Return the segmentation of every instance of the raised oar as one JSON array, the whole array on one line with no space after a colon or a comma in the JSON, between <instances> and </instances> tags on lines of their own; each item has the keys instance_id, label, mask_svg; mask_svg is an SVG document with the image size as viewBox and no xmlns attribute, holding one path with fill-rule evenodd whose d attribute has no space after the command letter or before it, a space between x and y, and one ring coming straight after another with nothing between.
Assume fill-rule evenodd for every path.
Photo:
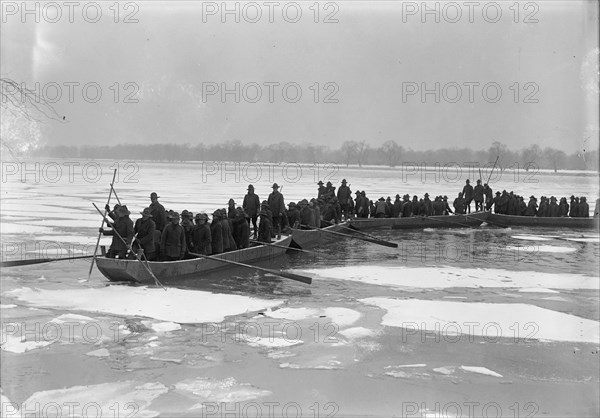
<instances>
[{"instance_id":1,"label":"raised oar","mask_svg":"<svg viewBox=\"0 0 600 418\"><path fill-rule=\"evenodd\" d=\"M117 200L119 204L120 206L121 204L121 202L117 194L115 189L114 188L113 184L110 185L110 186L113 193L114 193L115 197Z\"/></svg>"},{"instance_id":2,"label":"raised oar","mask_svg":"<svg viewBox=\"0 0 600 418\"><path fill-rule=\"evenodd\" d=\"M113 229L113 233L117 235L122 242L128 247L128 249L142 265L151 276L154 280L156 285L161 287L166 291L166 287L162 285L162 284L154 274L151 269L147 266L135 252L131 251L131 244L127 246L127 243L114 227ZM102 213L98 207L92 202L93 205L100 214L102 215Z\"/></svg>"},{"instance_id":3,"label":"raised oar","mask_svg":"<svg viewBox=\"0 0 600 418\"><path fill-rule=\"evenodd\" d=\"M312 278L291 273L269 269L252 265L242 263L230 260L220 258L212 256L204 255L190 252L189 254L200 257L224 263L257 270L293 280L302 282L308 284L312 284Z\"/></svg>"},{"instance_id":4,"label":"raised oar","mask_svg":"<svg viewBox=\"0 0 600 418\"><path fill-rule=\"evenodd\" d=\"M490 185L489 184L489 181L492 175L496 165L499 159L499 155L498 155L493 167L491 171L489 176L488 177L486 184Z\"/></svg>"},{"instance_id":5,"label":"raised oar","mask_svg":"<svg viewBox=\"0 0 600 418\"><path fill-rule=\"evenodd\" d=\"M316 252L302 249L299 248L289 247L284 246L273 243L267 243L255 240L249 240L250 242L262 245L272 246L278 248L289 250L292 250L307 253L313 255L322 255Z\"/></svg>"},{"instance_id":6,"label":"raised oar","mask_svg":"<svg viewBox=\"0 0 600 418\"><path fill-rule=\"evenodd\" d=\"M318 228L305 225L299 225L306 228L318 230L322 232L329 233L335 235L362 240L364 241L371 242L376 244L393 248L397 248L399 244L386 241L353 235L332 231L325 229Z\"/></svg>"},{"instance_id":7,"label":"raised oar","mask_svg":"<svg viewBox=\"0 0 600 418\"><path fill-rule=\"evenodd\" d=\"M92 255L84 255L86 256L81 256L58 258L45 258L41 259L21 260L16 260L6 261L0 262L0 267L8 267L28 265L38 264L57 261L71 260L89 258L95 257Z\"/></svg>"},{"instance_id":8,"label":"raised oar","mask_svg":"<svg viewBox=\"0 0 600 418\"><path fill-rule=\"evenodd\" d=\"M102 234L103 233L99 232L97 242L90 267L88 275L88 280L91 276L91 275L95 261L98 248ZM107 201L107 205L110 205L110 201L113 193L113 186L117 172L117 169L115 169L113 174L113 178L111 184L111 188L109 194L108 200ZM105 210L100 228L102 228L104 224L106 216L107 211Z\"/></svg>"}]
</instances>

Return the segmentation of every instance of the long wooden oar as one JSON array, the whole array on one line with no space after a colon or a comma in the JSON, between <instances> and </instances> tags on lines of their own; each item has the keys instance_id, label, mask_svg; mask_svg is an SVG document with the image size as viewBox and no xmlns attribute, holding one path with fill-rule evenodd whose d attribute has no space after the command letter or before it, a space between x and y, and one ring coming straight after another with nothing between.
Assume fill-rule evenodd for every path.
<instances>
[{"instance_id":1,"label":"long wooden oar","mask_svg":"<svg viewBox=\"0 0 600 418\"><path fill-rule=\"evenodd\" d=\"M19 260L13 260L0 262L0 267L10 267L28 265L38 264L57 261L73 260L78 259L90 258L95 257L92 255L87 255L83 256L79 256L59 258L45 258L41 259Z\"/></svg>"},{"instance_id":2,"label":"long wooden oar","mask_svg":"<svg viewBox=\"0 0 600 418\"><path fill-rule=\"evenodd\" d=\"M300 248L288 247L280 245L273 243L267 243L255 240L250 240L250 242L262 245L265 245L274 247L288 250L292 250L302 252L313 255L320 255L319 253L312 251L301 249Z\"/></svg>"},{"instance_id":3,"label":"long wooden oar","mask_svg":"<svg viewBox=\"0 0 600 418\"><path fill-rule=\"evenodd\" d=\"M279 271L256 266L242 263L230 260L220 258L212 256L204 255L190 252L189 254L200 257L224 263L257 270L290 279L308 284L312 284L312 278L291 273L287 273L280 270Z\"/></svg>"},{"instance_id":4,"label":"long wooden oar","mask_svg":"<svg viewBox=\"0 0 600 418\"><path fill-rule=\"evenodd\" d=\"M350 226L345 226L341 224L336 224L340 227L351 231L354 233L370 238L375 240L379 240L378 238L369 234L363 232L358 229L351 224L348 225ZM322 221L331 224L329 225L334 225L334 223L332 222Z\"/></svg>"},{"instance_id":5,"label":"long wooden oar","mask_svg":"<svg viewBox=\"0 0 600 418\"><path fill-rule=\"evenodd\" d=\"M302 227L310 229L319 230L319 231L332 234L349 238L352 238L361 240L374 243L376 244L393 248L397 248L399 244L377 239L367 238L354 235L346 234L325 229L318 228L305 225L299 225Z\"/></svg>"},{"instance_id":6,"label":"long wooden oar","mask_svg":"<svg viewBox=\"0 0 600 418\"><path fill-rule=\"evenodd\" d=\"M115 197L117 200L120 206L121 204L121 202L117 194L113 184L110 184L110 185L112 192L113 194L114 192Z\"/></svg>"},{"instance_id":7,"label":"long wooden oar","mask_svg":"<svg viewBox=\"0 0 600 418\"><path fill-rule=\"evenodd\" d=\"M131 251L131 244L128 245L127 243L114 227L112 232L117 235L122 242L128 247L128 249L142 265L151 276L155 282L156 285L162 287L165 291L167 290L158 279L147 264L143 262L136 252ZM98 207L92 202L93 205L102 216L102 213Z\"/></svg>"},{"instance_id":8,"label":"long wooden oar","mask_svg":"<svg viewBox=\"0 0 600 418\"><path fill-rule=\"evenodd\" d=\"M499 155L498 155L493 167L491 171L489 176L488 177L486 184L490 185L489 184L489 181L492 175L496 165L499 159Z\"/></svg>"},{"instance_id":9,"label":"long wooden oar","mask_svg":"<svg viewBox=\"0 0 600 418\"><path fill-rule=\"evenodd\" d=\"M99 233L96 246L94 252L88 275L88 280L91 276L91 275L96 258L96 256L98 248L102 234L100 231ZM111 187L108 198L107 203L107 205L109 205L113 192L113 185L116 177L117 171L117 169L115 169L113 174L113 178L111 183ZM107 211L105 210L100 227L101 228L103 227L105 220Z\"/></svg>"}]
</instances>

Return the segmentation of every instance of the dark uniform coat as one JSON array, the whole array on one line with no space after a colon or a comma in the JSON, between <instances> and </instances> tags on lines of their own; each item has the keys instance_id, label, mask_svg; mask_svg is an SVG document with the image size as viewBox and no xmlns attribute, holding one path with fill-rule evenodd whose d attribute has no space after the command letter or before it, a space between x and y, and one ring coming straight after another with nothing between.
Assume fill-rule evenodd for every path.
<instances>
[{"instance_id":1,"label":"dark uniform coat","mask_svg":"<svg viewBox=\"0 0 600 418\"><path fill-rule=\"evenodd\" d=\"M183 258L187 249L184 230L182 226L178 224L177 225L170 223L164 228L161 239L161 255L172 258L181 259Z\"/></svg>"}]
</instances>

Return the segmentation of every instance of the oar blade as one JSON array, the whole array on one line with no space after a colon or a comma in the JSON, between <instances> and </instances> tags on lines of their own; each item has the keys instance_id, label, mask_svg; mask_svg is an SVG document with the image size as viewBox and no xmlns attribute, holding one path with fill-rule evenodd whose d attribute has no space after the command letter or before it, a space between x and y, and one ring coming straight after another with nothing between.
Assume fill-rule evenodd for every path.
<instances>
[{"instance_id":1,"label":"oar blade","mask_svg":"<svg viewBox=\"0 0 600 418\"><path fill-rule=\"evenodd\" d=\"M266 272L273 274L293 280L301 282L307 284L312 284L312 278L310 277L300 275L292 273L282 271L278 271L274 270L268 271L266 271L270 269L265 269Z\"/></svg>"}]
</instances>

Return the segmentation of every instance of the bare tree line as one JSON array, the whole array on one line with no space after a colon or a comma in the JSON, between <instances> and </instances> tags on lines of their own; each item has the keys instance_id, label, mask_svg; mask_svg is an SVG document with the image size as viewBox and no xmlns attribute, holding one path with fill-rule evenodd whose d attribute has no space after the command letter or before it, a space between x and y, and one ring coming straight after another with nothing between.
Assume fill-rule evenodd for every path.
<instances>
[{"instance_id":1,"label":"bare tree line","mask_svg":"<svg viewBox=\"0 0 600 418\"><path fill-rule=\"evenodd\" d=\"M60 145L40 147L34 151L32 155L42 157L97 159L123 159L176 162L193 161L271 162L307 163L326 162L349 166L377 165L381 166L396 167L406 163L417 164L462 164L472 162L482 165L495 161L498 156L498 166L509 168L565 170L598 170L598 150L569 154L551 147L542 148L535 144L520 150L511 150L503 143L496 141L487 149L475 150L468 148L444 148L422 151L417 151L404 147L397 141L389 140L377 147L372 146L366 141L346 141L338 148L331 148L321 145L282 142L268 145L246 144L238 139L217 144L123 144L111 146L101 145L92 145L70 146Z\"/></svg>"}]
</instances>

